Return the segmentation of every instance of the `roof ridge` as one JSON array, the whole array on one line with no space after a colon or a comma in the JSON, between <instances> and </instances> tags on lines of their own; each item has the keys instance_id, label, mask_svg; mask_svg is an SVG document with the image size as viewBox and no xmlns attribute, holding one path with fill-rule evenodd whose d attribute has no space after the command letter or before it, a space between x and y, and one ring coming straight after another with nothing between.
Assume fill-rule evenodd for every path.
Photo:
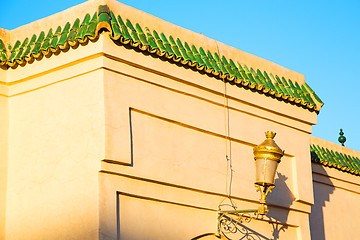
<instances>
[{"instance_id":1,"label":"roof ridge","mask_svg":"<svg viewBox=\"0 0 360 240\"><path fill-rule=\"evenodd\" d=\"M345 172L358 176L360 176L360 160L357 156L353 156L349 154L346 154L323 147L319 145L314 144L310 144L310 148L311 158L312 162L318 163L324 166L332 168L335 168L341 171Z\"/></svg>"},{"instance_id":2,"label":"roof ridge","mask_svg":"<svg viewBox=\"0 0 360 240\"><path fill-rule=\"evenodd\" d=\"M44 56L50 56L67 50L71 47L76 48L79 44L86 45L89 41L96 41L102 31L108 31L110 37L113 41L117 41L134 49L150 53L151 55L189 67L195 70L229 83L278 99L278 100L290 103L318 113L322 107L323 103L311 88L306 83L299 85L298 82L258 69L254 69L224 56L219 56L218 53L212 53L208 50L183 42L178 38L175 40L171 35L167 36L163 33L159 33L155 30L151 31L145 26L145 32L137 22L134 26L130 19L123 20L120 15L115 16L107 5L98 5L98 11L94 13L91 19L89 13L86 14L81 24L78 17L72 25L68 21L62 30L59 25L54 33L52 27L47 34L43 31L37 36L34 34L31 39L27 38L21 43L18 39L13 46L9 43L5 44L0 38L0 66L5 69L11 68L15 68L19 65L22 66L35 60L39 60Z\"/></svg>"}]
</instances>

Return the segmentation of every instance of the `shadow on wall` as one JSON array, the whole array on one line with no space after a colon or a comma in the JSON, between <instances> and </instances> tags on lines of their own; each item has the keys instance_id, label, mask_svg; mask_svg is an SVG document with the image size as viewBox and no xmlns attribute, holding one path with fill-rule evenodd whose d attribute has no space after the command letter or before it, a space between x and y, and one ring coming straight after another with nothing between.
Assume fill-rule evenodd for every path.
<instances>
[{"instance_id":1,"label":"shadow on wall","mask_svg":"<svg viewBox=\"0 0 360 240\"><path fill-rule=\"evenodd\" d=\"M295 198L287 184L288 177L287 177L279 172L277 172L277 177L275 180L275 188L272 193L268 197L268 202L270 203L274 202L275 203L281 203L282 209L272 210L272 207L268 207L271 209L267 215L270 219L272 221L287 223L289 212L289 208L292 204ZM288 227L284 225L279 224L271 223L273 230L273 240L278 240L281 231L285 232Z\"/></svg>"},{"instance_id":2,"label":"shadow on wall","mask_svg":"<svg viewBox=\"0 0 360 240\"><path fill-rule=\"evenodd\" d=\"M327 173L322 166L320 169L322 175L327 176L322 178L321 182L313 179L314 204L311 209L311 213L309 217L310 225L311 239L321 240L325 240L325 232L324 215L323 208L325 208L326 202L330 202L330 195L334 192L335 188L331 180L329 179ZM317 173L313 173L314 176Z\"/></svg>"},{"instance_id":3,"label":"shadow on wall","mask_svg":"<svg viewBox=\"0 0 360 240\"><path fill-rule=\"evenodd\" d=\"M287 184L286 181L289 178L279 172L277 172L277 177L275 180L275 188L272 193L268 196L268 202L271 203L273 202L280 203L283 208L282 209L272 210L272 207L268 207L271 209L267 215L271 221L278 222L286 223L289 216L289 208L292 204L294 202L295 198ZM272 228L273 228L272 232L273 238L271 239L275 240L279 239L280 233L285 231L288 227L285 225L275 223L271 223Z\"/></svg>"}]
</instances>

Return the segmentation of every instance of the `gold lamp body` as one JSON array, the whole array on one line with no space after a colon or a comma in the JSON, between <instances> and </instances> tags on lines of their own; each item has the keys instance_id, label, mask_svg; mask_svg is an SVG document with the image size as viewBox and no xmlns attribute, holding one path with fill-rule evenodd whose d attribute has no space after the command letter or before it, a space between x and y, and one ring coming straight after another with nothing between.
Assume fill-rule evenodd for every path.
<instances>
[{"instance_id":1,"label":"gold lamp body","mask_svg":"<svg viewBox=\"0 0 360 240\"><path fill-rule=\"evenodd\" d=\"M255 184L261 186L265 187L270 186L274 186L275 173L283 155L284 155L284 151L280 149L280 147L275 143L274 138L276 134L275 132L267 131L266 133L265 131L266 139L264 142L257 146L253 150L254 154L256 174L255 175Z\"/></svg>"},{"instance_id":2,"label":"gold lamp body","mask_svg":"<svg viewBox=\"0 0 360 240\"><path fill-rule=\"evenodd\" d=\"M229 233L229 228L232 231L234 222L238 223L242 223L243 221L250 222L252 218L262 219L269 211L267 206L266 199L267 196L275 186L275 176L278 165L279 164L284 153L277 144L273 140L276 134L275 132L267 131L266 133L265 131L266 139L264 142L257 146L253 148L255 163L255 184L257 188L261 195L260 202L258 209L254 209L238 210L236 208L233 210L219 210L218 221L218 236L222 236L226 233ZM228 220L235 216L237 219L235 220ZM251 217L249 213L253 213L255 217Z\"/></svg>"}]
</instances>

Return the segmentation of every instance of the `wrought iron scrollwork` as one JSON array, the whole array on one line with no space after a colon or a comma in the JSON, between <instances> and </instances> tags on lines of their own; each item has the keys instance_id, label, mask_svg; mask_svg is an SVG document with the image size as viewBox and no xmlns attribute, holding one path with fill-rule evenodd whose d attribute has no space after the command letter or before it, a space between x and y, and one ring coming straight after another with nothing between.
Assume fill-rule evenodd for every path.
<instances>
[{"instance_id":1,"label":"wrought iron scrollwork","mask_svg":"<svg viewBox=\"0 0 360 240\"><path fill-rule=\"evenodd\" d=\"M227 238L228 239L236 239L233 237L238 236L238 239L259 240L261 240L261 239L258 234L250 230L241 224L251 222L252 219L256 219L258 216L254 214L253 216L248 213L245 213L233 214L230 216L227 214L223 214L219 213L218 226L219 235L221 235Z\"/></svg>"}]
</instances>

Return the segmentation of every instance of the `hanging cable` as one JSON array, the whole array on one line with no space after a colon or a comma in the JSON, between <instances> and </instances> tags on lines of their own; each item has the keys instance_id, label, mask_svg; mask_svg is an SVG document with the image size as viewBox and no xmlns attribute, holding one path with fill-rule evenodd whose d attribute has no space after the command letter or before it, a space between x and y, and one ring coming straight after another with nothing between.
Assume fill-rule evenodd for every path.
<instances>
[{"instance_id":1,"label":"hanging cable","mask_svg":"<svg viewBox=\"0 0 360 240\"><path fill-rule=\"evenodd\" d=\"M225 157L227 166L226 171L226 193L227 197L223 199L220 203L218 207L220 210L220 207L224 205L229 205L227 204L223 204L223 202L228 198L230 202L230 206L236 210L236 206L234 202L232 201L231 196L232 185L233 171L232 165L231 150L230 131L229 126L230 120L228 102L227 91L227 87L225 79L224 80L224 95L223 93L224 99L224 119L225 141ZM219 58L221 57L220 52L218 44L216 40L215 40L217 51ZM219 66L220 68L221 70L221 66Z\"/></svg>"}]
</instances>

